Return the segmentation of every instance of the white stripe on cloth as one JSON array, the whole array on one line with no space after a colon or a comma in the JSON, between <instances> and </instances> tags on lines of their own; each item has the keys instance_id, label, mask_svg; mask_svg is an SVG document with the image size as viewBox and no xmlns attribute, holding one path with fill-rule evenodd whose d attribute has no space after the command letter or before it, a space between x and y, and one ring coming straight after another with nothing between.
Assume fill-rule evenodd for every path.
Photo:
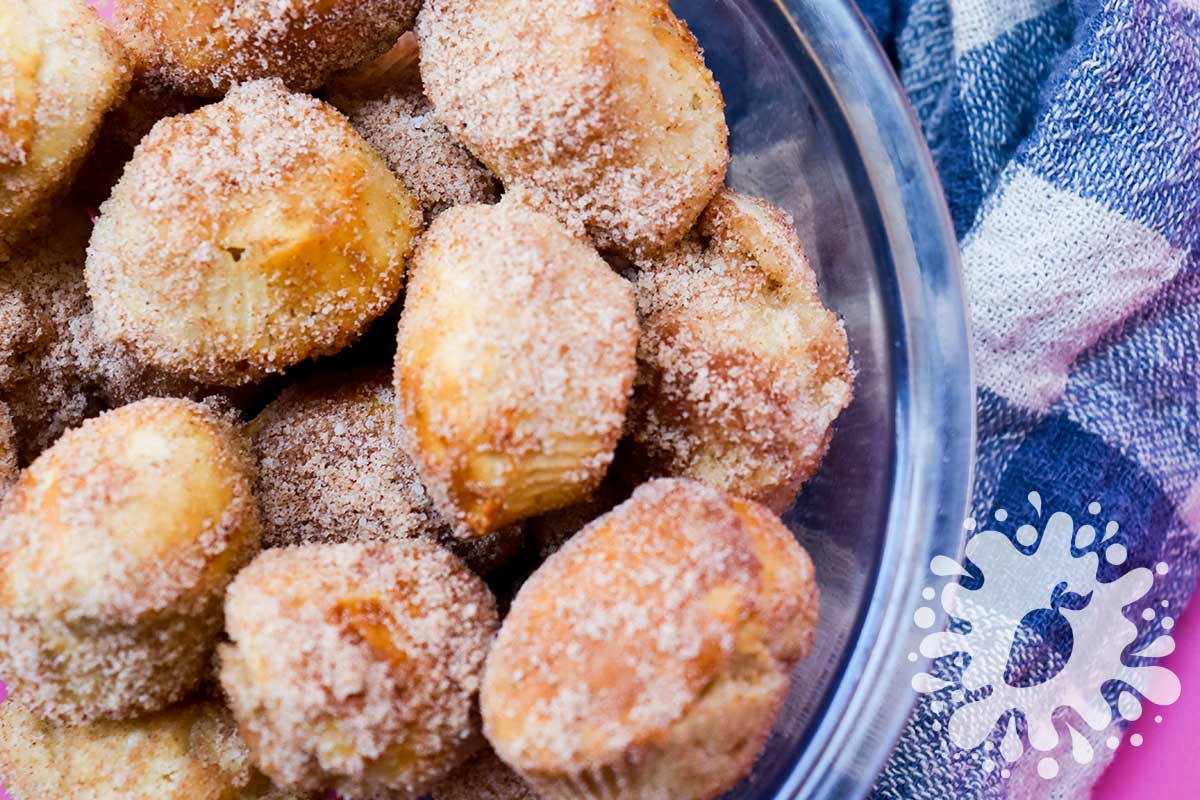
<instances>
[{"instance_id":1,"label":"white stripe on cloth","mask_svg":"<svg viewBox=\"0 0 1200 800\"><path fill-rule=\"evenodd\" d=\"M1004 33L1023 22L1035 18L1051 8L1062 4L1066 0L950 0L955 51L958 57L971 50L988 44Z\"/></svg>"},{"instance_id":2,"label":"white stripe on cloth","mask_svg":"<svg viewBox=\"0 0 1200 800\"><path fill-rule=\"evenodd\" d=\"M1063 394L1070 366L1081 352L1095 343L1105 331L1125 319L1179 271L1186 256L1156 233L1093 202L1052 186L1023 167L1014 167L1000 179L1000 195L992 199L963 243L965 281L972 312L978 382L1007 399L1036 412L1042 412Z\"/></svg>"}]
</instances>

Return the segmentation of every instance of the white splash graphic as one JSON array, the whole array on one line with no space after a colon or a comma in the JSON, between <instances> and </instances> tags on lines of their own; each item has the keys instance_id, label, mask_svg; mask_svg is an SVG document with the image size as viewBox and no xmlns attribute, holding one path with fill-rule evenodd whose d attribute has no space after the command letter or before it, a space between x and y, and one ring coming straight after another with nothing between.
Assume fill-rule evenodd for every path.
<instances>
[{"instance_id":1,"label":"white splash graphic","mask_svg":"<svg viewBox=\"0 0 1200 800\"><path fill-rule=\"evenodd\" d=\"M955 582L944 587L940 600L947 615L970 623L969 632L934 632L923 639L919 651L928 659L963 653L970 659L957 684L921 672L912 681L915 691L929 693L954 688L948 738L959 748L972 749L984 743L1006 715L1008 720L1000 749L1004 762L1014 763L1026 750L1015 725L1016 712L1025 718L1029 746L1045 754L1057 748L1061 740L1052 718L1057 709L1068 706L1090 727L1099 732L1115 721L1112 709L1100 690L1109 681L1120 681L1156 705L1170 705L1180 697L1180 682L1174 673L1161 666L1128 666L1122 662L1122 652L1138 638L1138 629L1122 611L1145 596L1154 585L1154 572L1165 575L1167 567L1131 569L1113 582L1101 583L1097 576L1101 555L1113 566L1123 564L1129 555L1121 543L1105 543L1120 530L1116 522L1108 522L1102 535L1091 525L1076 526L1072 517L1059 511L1048 518L1041 534L1031 524L1018 527L1015 540L1023 548L1038 547L1031 555L1023 554L1007 536L990 529L976 534L967 545L966 556L982 572L983 584L973 591ZM1032 683L1010 659L1015 640L1031 627L1055 631L1055 640L1069 642L1060 669L1042 683ZM1095 756L1085 737L1068 723L1072 759L1084 765ZM1129 721L1141 717L1143 704L1127 688L1118 696L1118 714ZM1173 638L1163 633L1135 654L1141 658L1167 656L1174 648ZM967 574L957 563L940 555L930 566L941 577ZM1038 760L1038 773L1047 780L1059 775L1059 763L1049 757ZM924 628L933 609L921 608L916 614L916 623ZM1028 500L1041 517L1041 497L1032 492ZM1165 617L1156 623L1164 630L1170 630L1172 621ZM965 698L990 687L990 695ZM1094 502L1087 509L1095 516L1101 508ZM1000 511L995 518L1004 521L1009 513Z\"/></svg>"}]
</instances>

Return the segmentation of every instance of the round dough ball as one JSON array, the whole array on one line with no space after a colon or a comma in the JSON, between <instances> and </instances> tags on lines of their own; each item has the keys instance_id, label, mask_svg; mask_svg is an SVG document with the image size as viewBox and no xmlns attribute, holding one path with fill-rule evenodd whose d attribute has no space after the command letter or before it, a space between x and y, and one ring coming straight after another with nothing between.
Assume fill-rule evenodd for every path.
<instances>
[{"instance_id":1,"label":"round dough ball","mask_svg":"<svg viewBox=\"0 0 1200 800\"><path fill-rule=\"evenodd\" d=\"M396 371L401 440L445 517L477 534L488 533L512 522L581 500L599 483L608 468L620 433L635 368L637 325L632 289L584 241L574 238L552 218L508 201L495 206L459 206L440 215L422 239L413 261L413 274L400 324Z\"/></svg>"},{"instance_id":2,"label":"round dough ball","mask_svg":"<svg viewBox=\"0 0 1200 800\"><path fill-rule=\"evenodd\" d=\"M206 398L219 394L226 400L242 402L250 398L251 390L236 393L168 375L140 362L127 347L102 340L96 332L83 274L90 224L82 211L64 204L56 210L44 232L14 249L8 262L0 266L0 401L7 402L14 421L19 464L28 464L69 429L102 411L152 396Z\"/></svg>"},{"instance_id":3,"label":"round dough ball","mask_svg":"<svg viewBox=\"0 0 1200 800\"><path fill-rule=\"evenodd\" d=\"M416 202L338 112L314 98L290 93L277 81L260 81L236 87L224 101L160 122L138 147L96 224L88 254L86 276L100 332L109 340L127 344L147 363L200 380L235 386L281 371L307 358L335 353L353 341L401 292L405 263L422 222Z\"/></svg>"},{"instance_id":4,"label":"round dough ball","mask_svg":"<svg viewBox=\"0 0 1200 800\"><path fill-rule=\"evenodd\" d=\"M627 255L656 251L674 244L687 232L724 180L729 154L723 98L690 31L672 12L666 0L584 0L565 7L557 0L427 0L420 16L421 69L427 90L441 121L513 190L537 208L556 214L575 230L586 231L602 249L612 248Z\"/></svg>"},{"instance_id":5,"label":"round dough ball","mask_svg":"<svg viewBox=\"0 0 1200 800\"><path fill-rule=\"evenodd\" d=\"M802 485L817 471L830 443L833 423L852 398L854 377L845 330L840 320L822 304L817 281L787 215L768 204L724 189L703 214L697 232L663 258L644 262L635 283L642 331L638 357L638 375L627 428L634 454L631 468L638 476L657 475L690 477L767 505L779 513L791 505Z\"/></svg>"},{"instance_id":6,"label":"round dough ball","mask_svg":"<svg viewBox=\"0 0 1200 800\"><path fill-rule=\"evenodd\" d=\"M7 0L0 4L0 262L8 250L37 225L59 191L68 185L93 144L105 113L121 99L128 87L131 72L124 51L83 0Z\"/></svg>"},{"instance_id":7,"label":"round dough ball","mask_svg":"<svg viewBox=\"0 0 1200 800\"><path fill-rule=\"evenodd\" d=\"M16 449L15 434L10 413L6 404L0 402L0 498L16 480L19 472Z\"/></svg>"},{"instance_id":8,"label":"round dough ball","mask_svg":"<svg viewBox=\"0 0 1200 800\"><path fill-rule=\"evenodd\" d=\"M259 526L251 491L252 467L237 430L207 407L189 401L150 399L110 412L66 434L27 469L0 505L0 668L14 697L38 716L66 723L122 718L163 708L191 690L204 674L221 625L221 603L228 581L258 548Z\"/></svg>"},{"instance_id":9,"label":"round dough ball","mask_svg":"<svg viewBox=\"0 0 1200 800\"><path fill-rule=\"evenodd\" d=\"M471 203L495 203L499 198L499 185L495 177L434 118L432 106L425 95L414 60L410 68L399 74L389 73L386 88L359 94L337 94L330 101L348 117L353 126L381 155L389 167L420 203L427 222L448 208Z\"/></svg>"},{"instance_id":10,"label":"round dough ball","mask_svg":"<svg viewBox=\"0 0 1200 800\"><path fill-rule=\"evenodd\" d=\"M485 750L454 771L452 775L432 790L430 794L431 800L539 800L530 787L489 749Z\"/></svg>"},{"instance_id":11,"label":"round dough ball","mask_svg":"<svg viewBox=\"0 0 1200 800\"><path fill-rule=\"evenodd\" d=\"M256 765L282 787L308 791L328 786L349 797L417 798L474 752L480 744L476 697L485 654L498 624L495 602L486 585L449 552L420 540L308 546L265 551L234 580L226 602L227 629L233 644L221 645L221 680Z\"/></svg>"},{"instance_id":12,"label":"round dough ball","mask_svg":"<svg viewBox=\"0 0 1200 800\"><path fill-rule=\"evenodd\" d=\"M460 539L435 509L411 461L395 440L395 392L386 369L368 369L329 375L321 373L288 388L251 423L251 442L260 466L256 495L263 513L263 547L422 537L454 551L478 574L490 573L514 556L523 542L523 530L516 525L486 536Z\"/></svg>"},{"instance_id":13,"label":"round dough ball","mask_svg":"<svg viewBox=\"0 0 1200 800\"><path fill-rule=\"evenodd\" d=\"M147 75L177 91L204 96L221 96L234 84L262 78L280 78L296 92L319 88L332 73L358 65L386 51L413 24L421 0L191 0L117 0L113 20L114 28Z\"/></svg>"},{"instance_id":14,"label":"round dough ball","mask_svg":"<svg viewBox=\"0 0 1200 800\"><path fill-rule=\"evenodd\" d=\"M6 702L0 709L0 774L12 800L46 800L53 798L82 800L301 800L301 796L281 793L250 765L248 752L228 711L217 702L187 703L129 721L104 721L75 726L60 726L45 722L14 702Z\"/></svg>"},{"instance_id":15,"label":"round dough ball","mask_svg":"<svg viewBox=\"0 0 1200 800\"><path fill-rule=\"evenodd\" d=\"M489 655L480 698L485 732L499 756L547 800L578 797L578 786L599 786L596 796L647 799L709 800L720 796L749 771L767 738L785 696L799 629L816 613L810 563L792 564L800 546L770 552L771 565L758 555L782 526L766 509L743 516L725 493L688 480L659 480L640 487L631 499L581 531L530 578L518 595ZM789 580L807 568L809 584ZM778 526L764 535L755 528Z\"/></svg>"}]
</instances>

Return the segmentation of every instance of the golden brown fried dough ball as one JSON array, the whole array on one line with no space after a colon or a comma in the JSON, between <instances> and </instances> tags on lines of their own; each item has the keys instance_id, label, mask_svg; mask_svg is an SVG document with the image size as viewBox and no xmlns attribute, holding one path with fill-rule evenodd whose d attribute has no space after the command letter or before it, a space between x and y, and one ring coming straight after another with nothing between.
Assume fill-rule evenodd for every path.
<instances>
[{"instance_id":1,"label":"golden brown fried dough ball","mask_svg":"<svg viewBox=\"0 0 1200 800\"><path fill-rule=\"evenodd\" d=\"M334 72L359 65L386 51L413 22L421 0L116 0L113 24L118 35L134 55L141 71L175 90L203 96L220 96L237 83L263 78L281 78L292 90L305 91L317 88Z\"/></svg>"},{"instance_id":2,"label":"golden brown fried dough ball","mask_svg":"<svg viewBox=\"0 0 1200 800\"><path fill-rule=\"evenodd\" d=\"M42 720L12 701L0 706L0 777L12 800L266 800L289 797L274 790L267 779L251 767L248 752L228 711L217 702L187 703L129 721L104 721L76 726L60 726Z\"/></svg>"},{"instance_id":3,"label":"golden brown fried dough ball","mask_svg":"<svg viewBox=\"0 0 1200 800\"><path fill-rule=\"evenodd\" d=\"M15 433L8 407L0 401L0 498L16 480L19 473L15 439Z\"/></svg>"},{"instance_id":4,"label":"golden brown fried dough ball","mask_svg":"<svg viewBox=\"0 0 1200 800\"><path fill-rule=\"evenodd\" d=\"M480 745L476 698L485 655L498 623L494 599L485 584L448 551L419 540L308 546L265 551L233 581L226 603L227 629L233 644L221 646L221 680L256 765L282 787L304 791L329 786L348 797L416 798L472 754Z\"/></svg>"},{"instance_id":5,"label":"golden brown fried dough ball","mask_svg":"<svg viewBox=\"0 0 1200 800\"><path fill-rule=\"evenodd\" d=\"M434 118L432 106L424 94L415 62L408 70L396 74L398 68L394 64L386 76L387 86L373 91L364 86L364 94L337 94L330 101L346 114L354 128L379 152L389 167L420 203L427 222L448 208L469 203L493 203L499 198L499 187L495 176L453 138L447 129Z\"/></svg>"},{"instance_id":6,"label":"golden brown fried dough ball","mask_svg":"<svg viewBox=\"0 0 1200 800\"><path fill-rule=\"evenodd\" d=\"M258 518L251 493L252 465L237 430L205 406L189 401L150 399L110 412L66 434L25 471L0 506L0 669L17 701L41 717L67 723L122 718L159 709L185 695L202 677L221 626L221 603L227 583L258 547Z\"/></svg>"},{"instance_id":7,"label":"golden brown fried dough ball","mask_svg":"<svg viewBox=\"0 0 1200 800\"><path fill-rule=\"evenodd\" d=\"M440 215L420 242L400 324L396 371L401 439L443 515L478 535L582 499L600 482L612 459L632 382L637 335L636 315L630 284L612 272L589 245L574 237L554 219L509 201L496 206L459 206Z\"/></svg>"},{"instance_id":8,"label":"golden brown fried dough ball","mask_svg":"<svg viewBox=\"0 0 1200 800\"><path fill-rule=\"evenodd\" d=\"M565 7L557 0L427 0L418 23L424 84L442 122L513 190L541 209L557 214L575 230L585 230L602 249L613 248L628 255L661 249L677 242L692 225L722 183L729 156L723 98L690 31L672 12L666 0L584 0Z\"/></svg>"},{"instance_id":9,"label":"golden brown fried dough ball","mask_svg":"<svg viewBox=\"0 0 1200 800\"><path fill-rule=\"evenodd\" d=\"M844 326L822 303L815 276L786 214L765 203L724 189L705 212L696 233L663 258L643 263L636 284L642 332L637 383L629 423L636 472L694 478L782 511L791 504L803 483L816 472L827 450L836 418L852 399L853 373Z\"/></svg>"},{"instance_id":10,"label":"golden brown fried dough ball","mask_svg":"<svg viewBox=\"0 0 1200 800\"><path fill-rule=\"evenodd\" d=\"M485 749L453 772L450 777L434 788L430 794L432 800L538 800L537 796L528 785L489 749Z\"/></svg>"},{"instance_id":11,"label":"golden brown fried dough ball","mask_svg":"<svg viewBox=\"0 0 1200 800\"><path fill-rule=\"evenodd\" d=\"M67 187L91 146L106 112L119 101L127 89L131 73L124 51L83 0L6 0L0 4L0 261L7 248L29 233L60 189Z\"/></svg>"},{"instance_id":12,"label":"golden brown fried dough ball","mask_svg":"<svg viewBox=\"0 0 1200 800\"><path fill-rule=\"evenodd\" d=\"M224 101L160 122L140 145L101 213L90 244L86 274L100 332L109 340L129 345L146 363L199 380L234 386L283 370L307 358L335 353L353 341L401 292L405 263L422 220L415 201L340 113L312 97L290 93L277 81L260 81L235 87Z\"/></svg>"},{"instance_id":13,"label":"golden brown fried dough ball","mask_svg":"<svg viewBox=\"0 0 1200 800\"><path fill-rule=\"evenodd\" d=\"M521 527L515 526L488 535L464 540L454 536L453 529L434 508L410 458L399 448L395 434L395 393L387 370L368 369L332 374L319 374L288 388L251 423L251 441L260 466L256 495L263 511L264 547L422 537L451 549L479 574L489 573L514 556L524 540Z\"/></svg>"},{"instance_id":14,"label":"golden brown fried dough ball","mask_svg":"<svg viewBox=\"0 0 1200 800\"><path fill-rule=\"evenodd\" d=\"M488 657L481 697L485 733L498 754L544 798L610 797L709 800L729 789L751 768L769 733L787 691L789 668L815 609L816 592L806 557L794 565L799 545L770 551L771 564L759 557L782 525L765 510L739 514L731 498L718 490L687 480L658 480L640 487L631 499L584 529L537 571L520 591ZM763 535L759 527L777 528Z\"/></svg>"},{"instance_id":15,"label":"golden brown fried dough ball","mask_svg":"<svg viewBox=\"0 0 1200 800\"><path fill-rule=\"evenodd\" d=\"M64 204L54 212L45 231L14 249L8 262L0 266L0 401L7 403L13 418L20 464L27 464L67 430L102 411L151 396L186 396L197 400L218 393L218 389L175 377L140 363L127 347L102 341L96 333L83 275L90 224L82 211Z\"/></svg>"}]
</instances>

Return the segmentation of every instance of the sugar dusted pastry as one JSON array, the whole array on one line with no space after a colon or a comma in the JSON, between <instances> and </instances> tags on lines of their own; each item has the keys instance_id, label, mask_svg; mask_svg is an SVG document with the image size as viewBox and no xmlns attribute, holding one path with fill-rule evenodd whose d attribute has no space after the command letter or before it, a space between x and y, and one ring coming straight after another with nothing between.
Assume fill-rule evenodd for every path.
<instances>
[{"instance_id":1,"label":"sugar dusted pastry","mask_svg":"<svg viewBox=\"0 0 1200 800\"><path fill-rule=\"evenodd\" d=\"M706 210L696 232L663 258L641 262L636 287L642 331L637 382L628 425L637 471L651 475L687 476L763 503L778 511L786 510L805 481L815 473L828 449L834 421L853 398L853 370L842 322L823 305L815 276L786 214L765 203L724 189Z\"/></svg>"},{"instance_id":2,"label":"sugar dusted pastry","mask_svg":"<svg viewBox=\"0 0 1200 800\"><path fill-rule=\"evenodd\" d=\"M41 720L14 701L0 706L0 775L11 800L186 800L305 800L304 796L279 792L249 764L249 754L228 711L218 702L186 702L153 714L126 721L104 721L75 726L61 726Z\"/></svg>"},{"instance_id":3,"label":"sugar dusted pastry","mask_svg":"<svg viewBox=\"0 0 1200 800\"><path fill-rule=\"evenodd\" d=\"M415 39L406 34L405 39L414 45L414 59L406 70L393 61L374 79L382 83L372 83L365 74L349 85L358 90L334 95L330 101L346 114L354 128L378 151L388 165L419 202L428 221L449 207L471 203L492 203L500 197L497 179L435 119L431 104L424 94L415 59Z\"/></svg>"},{"instance_id":4,"label":"sugar dusted pastry","mask_svg":"<svg viewBox=\"0 0 1200 800\"><path fill-rule=\"evenodd\" d=\"M723 98L690 31L672 12L666 0L583 0L565 6L557 0L427 0L418 21L422 77L441 122L513 190L540 209L556 213L575 230L586 231L602 249L613 248L627 255L658 250L676 243L692 225L722 183L729 156Z\"/></svg>"},{"instance_id":5,"label":"sugar dusted pastry","mask_svg":"<svg viewBox=\"0 0 1200 800\"><path fill-rule=\"evenodd\" d=\"M443 515L476 534L491 532L512 522L581 500L599 483L609 465L619 435L633 376L637 329L632 289L588 246L552 218L510 201L494 206L459 206L437 217L418 247L400 326L395 370L401 439Z\"/></svg>"},{"instance_id":6,"label":"sugar dusted pastry","mask_svg":"<svg viewBox=\"0 0 1200 800\"><path fill-rule=\"evenodd\" d=\"M589 798L712 800L731 788L752 766L772 727L787 691L789 669L811 638L818 597L807 557L771 512L694 481L658 480L640 487L630 500L586 527L531 577L520 591L488 657L481 697L484 730L496 753L546 799Z\"/></svg>"},{"instance_id":7,"label":"sugar dusted pastry","mask_svg":"<svg viewBox=\"0 0 1200 800\"><path fill-rule=\"evenodd\" d=\"M485 749L453 772L446 780L436 786L430 794L431 800L539 800L530 787L489 749Z\"/></svg>"},{"instance_id":8,"label":"sugar dusted pastry","mask_svg":"<svg viewBox=\"0 0 1200 800\"><path fill-rule=\"evenodd\" d=\"M97 335L83 275L90 225L83 211L65 203L53 212L45 229L12 250L8 262L0 266L0 401L8 404L13 419L19 462L26 465L67 430L101 411L152 396L184 396L199 400L219 392L216 388L166 374L140 362L126 346L104 341Z\"/></svg>"},{"instance_id":9,"label":"sugar dusted pastry","mask_svg":"<svg viewBox=\"0 0 1200 800\"><path fill-rule=\"evenodd\" d=\"M18 466L15 437L15 433L8 407L0 401L0 497L16 481L18 474Z\"/></svg>"},{"instance_id":10,"label":"sugar dusted pastry","mask_svg":"<svg viewBox=\"0 0 1200 800\"><path fill-rule=\"evenodd\" d=\"M160 709L184 696L202 677L221 626L221 601L230 578L252 555L258 545L258 519L251 493L251 463L234 427L205 406L183 400L147 400L107 413L68 433L25 470L0 507L0 670L16 700L39 716L66 723L123 718Z\"/></svg>"},{"instance_id":11,"label":"sugar dusted pastry","mask_svg":"<svg viewBox=\"0 0 1200 800\"><path fill-rule=\"evenodd\" d=\"M386 51L413 22L421 0L190 0L116 0L113 23L116 31L148 76L178 91L205 96L221 96L234 84L262 78L279 78L297 92L316 89L334 72L353 67Z\"/></svg>"},{"instance_id":12,"label":"sugar dusted pastry","mask_svg":"<svg viewBox=\"0 0 1200 800\"><path fill-rule=\"evenodd\" d=\"M222 102L159 123L138 147L120 182L102 207L89 250L86 275L100 333L108 340L129 345L145 363L199 380L235 386L281 371L309 357L331 354L351 343L400 294L406 260L422 221L416 202L337 111L312 97L290 93L277 81L260 81L236 87Z\"/></svg>"},{"instance_id":13,"label":"sugar dusted pastry","mask_svg":"<svg viewBox=\"0 0 1200 800\"><path fill-rule=\"evenodd\" d=\"M436 510L411 461L395 441L395 393L388 370L366 369L315 376L288 388L253 420L251 441L260 467L256 495L263 511L264 547L422 537L451 549L481 575L492 571L512 557L523 542L522 529L515 525L485 536L460 539Z\"/></svg>"},{"instance_id":14,"label":"sugar dusted pastry","mask_svg":"<svg viewBox=\"0 0 1200 800\"><path fill-rule=\"evenodd\" d=\"M93 143L105 113L120 100L128 87L131 71L122 48L100 22L93 10L82 0L6 0L0 4L0 263L8 249L39 223L58 193L70 182Z\"/></svg>"},{"instance_id":15,"label":"sugar dusted pastry","mask_svg":"<svg viewBox=\"0 0 1200 800\"><path fill-rule=\"evenodd\" d=\"M227 630L233 644L221 646L221 680L255 764L280 787L304 791L332 787L345 797L418 798L480 747L477 695L484 658L498 623L495 602L486 586L451 553L421 540L400 541L308 546L265 551L233 581L226 603Z\"/></svg>"}]
</instances>

